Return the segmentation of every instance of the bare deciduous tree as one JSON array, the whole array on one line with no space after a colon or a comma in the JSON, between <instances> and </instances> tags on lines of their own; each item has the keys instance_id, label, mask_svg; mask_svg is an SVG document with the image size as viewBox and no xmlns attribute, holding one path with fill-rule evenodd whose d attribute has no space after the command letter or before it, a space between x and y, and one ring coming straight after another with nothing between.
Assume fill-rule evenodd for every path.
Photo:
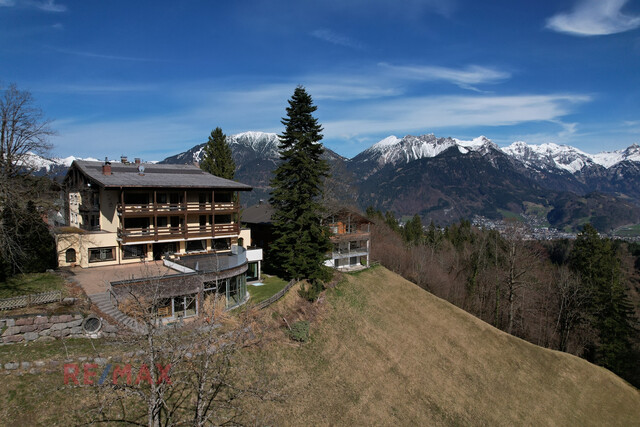
<instances>
[{"instance_id":1,"label":"bare deciduous tree","mask_svg":"<svg viewBox=\"0 0 640 427\"><path fill-rule=\"evenodd\" d=\"M42 180L32 179L28 173L31 168L30 161L30 153L45 154L51 147L47 139L54 133L49 126L51 122L44 118L42 110L35 105L31 94L27 91L18 90L14 83L5 88L0 88L0 213L0 239L3 243L0 247L0 263L6 263L10 265L12 270L21 269L17 260L23 256L23 249L17 240L16 228L10 218L20 219L24 214L25 201L30 200L39 200L42 192L43 187L48 187ZM39 215L42 212L30 212L30 214Z\"/></svg>"},{"instance_id":2,"label":"bare deciduous tree","mask_svg":"<svg viewBox=\"0 0 640 427\"><path fill-rule=\"evenodd\" d=\"M185 425L202 426L225 425L239 425L247 422L246 401L255 398L261 400L270 395L264 385L265 378L252 379L242 378L234 364L234 359L242 348L256 344L255 328L252 324L253 318L249 311L235 315L225 314L223 296L214 292L205 300L199 317L189 322L177 321L170 325L164 325L156 309L163 298L160 283L145 284L146 290L140 291L135 285L130 288L126 304L121 305L122 311L137 322L136 328L139 332L123 335L119 344L126 348L135 348L141 371L143 366L148 367L148 380L138 381L134 371L130 376L136 377L136 382L117 377L114 371L112 381L107 381L107 385L95 388L97 404L89 411L88 418L83 417L89 424L104 423L121 423L153 427Z\"/></svg>"},{"instance_id":3,"label":"bare deciduous tree","mask_svg":"<svg viewBox=\"0 0 640 427\"><path fill-rule=\"evenodd\" d=\"M29 160L29 153L45 154L51 147L47 139L54 134L50 126L50 121L44 118L42 110L35 105L31 92L18 90L15 84L11 84L3 90L0 99L0 177L2 181L1 185L6 185L6 180L16 176L22 169L30 167Z\"/></svg>"}]
</instances>

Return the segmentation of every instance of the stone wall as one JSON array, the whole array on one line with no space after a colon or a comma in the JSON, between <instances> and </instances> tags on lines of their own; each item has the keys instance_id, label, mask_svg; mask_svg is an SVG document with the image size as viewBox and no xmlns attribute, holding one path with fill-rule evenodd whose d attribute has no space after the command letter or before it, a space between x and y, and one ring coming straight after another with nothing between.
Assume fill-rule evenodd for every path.
<instances>
[{"instance_id":1,"label":"stone wall","mask_svg":"<svg viewBox=\"0 0 640 427\"><path fill-rule=\"evenodd\" d=\"M42 315L0 319L0 345L24 342L53 340L57 338L72 337L88 337L82 327L84 316L80 314L65 314L63 315L46 316ZM116 328L107 324L103 319L100 334L102 336L112 336L116 333Z\"/></svg>"}]
</instances>

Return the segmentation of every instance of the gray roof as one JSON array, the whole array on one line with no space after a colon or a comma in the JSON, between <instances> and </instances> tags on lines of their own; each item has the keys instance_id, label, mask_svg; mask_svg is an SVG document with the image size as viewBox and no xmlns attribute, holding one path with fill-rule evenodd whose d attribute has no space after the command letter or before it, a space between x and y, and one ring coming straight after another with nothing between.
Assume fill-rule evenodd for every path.
<instances>
[{"instance_id":1,"label":"gray roof","mask_svg":"<svg viewBox=\"0 0 640 427\"><path fill-rule=\"evenodd\" d=\"M253 190L251 186L215 176L203 171L195 165L180 165L164 164L142 163L145 172L140 173L137 164L132 163L124 164L115 162L111 164L111 175L103 175L102 170L103 162L97 161L74 160L70 170L75 166L83 173L102 187L160 187L183 188L214 188L245 191Z\"/></svg>"},{"instance_id":2,"label":"gray roof","mask_svg":"<svg viewBox=\"0 0 640 427\"><path fill-rule=\"evenodd\" d=\"M272 218L274 211L273 207L268 203L264 202L247 208L241 211L241 222L249 224L267 224L272 223Z\"/></svg>"}]
</instances>

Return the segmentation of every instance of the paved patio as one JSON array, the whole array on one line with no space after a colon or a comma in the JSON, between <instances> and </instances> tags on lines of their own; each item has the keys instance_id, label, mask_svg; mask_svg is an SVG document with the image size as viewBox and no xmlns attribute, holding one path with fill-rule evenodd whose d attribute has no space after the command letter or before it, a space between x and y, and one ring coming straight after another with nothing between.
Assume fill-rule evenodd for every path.
<instances>
[{"instance_id":1,"label":"paved patio","mask_svg":"<svg viewBox=\"0 0 640 427\"><path fill-rule=\"evenodd\" d=\"M123 280L127 280L139 278L163 276L178 274L178 272L165 266L161 261L155 261L151 262L139 263L124 265L116 265L100 267L82 268L78 267L68 270L73 273L72 279L79 283L86 293L88 295L98 294L106 292L110 282Z\"/></svg>"}]
</instances>

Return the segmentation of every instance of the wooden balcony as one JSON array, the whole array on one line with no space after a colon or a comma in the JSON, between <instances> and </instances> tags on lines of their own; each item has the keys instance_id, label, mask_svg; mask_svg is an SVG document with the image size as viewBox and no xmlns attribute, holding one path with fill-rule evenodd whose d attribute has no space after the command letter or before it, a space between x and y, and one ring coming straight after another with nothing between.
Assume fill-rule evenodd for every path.
<instances>
[{"instance_id":1,"label":"wooden balcony","mask_svg":"<svg viewBox=\"0 0 640 427\"><path fill-rule=\"evenodd\" d=\"M196 238L209 238L234 236L239 234L239 224L230 224L200 225L191 225L179 227L159 227L155 228L151 226L147 228L118 228L118 236L123 243L170 240Z\"/></svg>"},{"instance_id":2,"label":"wooden balcony","mask_svg":"<svg viewBox=\"0 0 640 427\"><path fill-rule=\"evenodd\" d=\"M133 204L124 204L119 203L117 206L119 214L129 216L147 216L156 214L175 215L189 213L225 214L238 212L240 205L236 202L220 202L210 203L189 202L185 203L165 203Z\"/></svg>"}]
</instances>

